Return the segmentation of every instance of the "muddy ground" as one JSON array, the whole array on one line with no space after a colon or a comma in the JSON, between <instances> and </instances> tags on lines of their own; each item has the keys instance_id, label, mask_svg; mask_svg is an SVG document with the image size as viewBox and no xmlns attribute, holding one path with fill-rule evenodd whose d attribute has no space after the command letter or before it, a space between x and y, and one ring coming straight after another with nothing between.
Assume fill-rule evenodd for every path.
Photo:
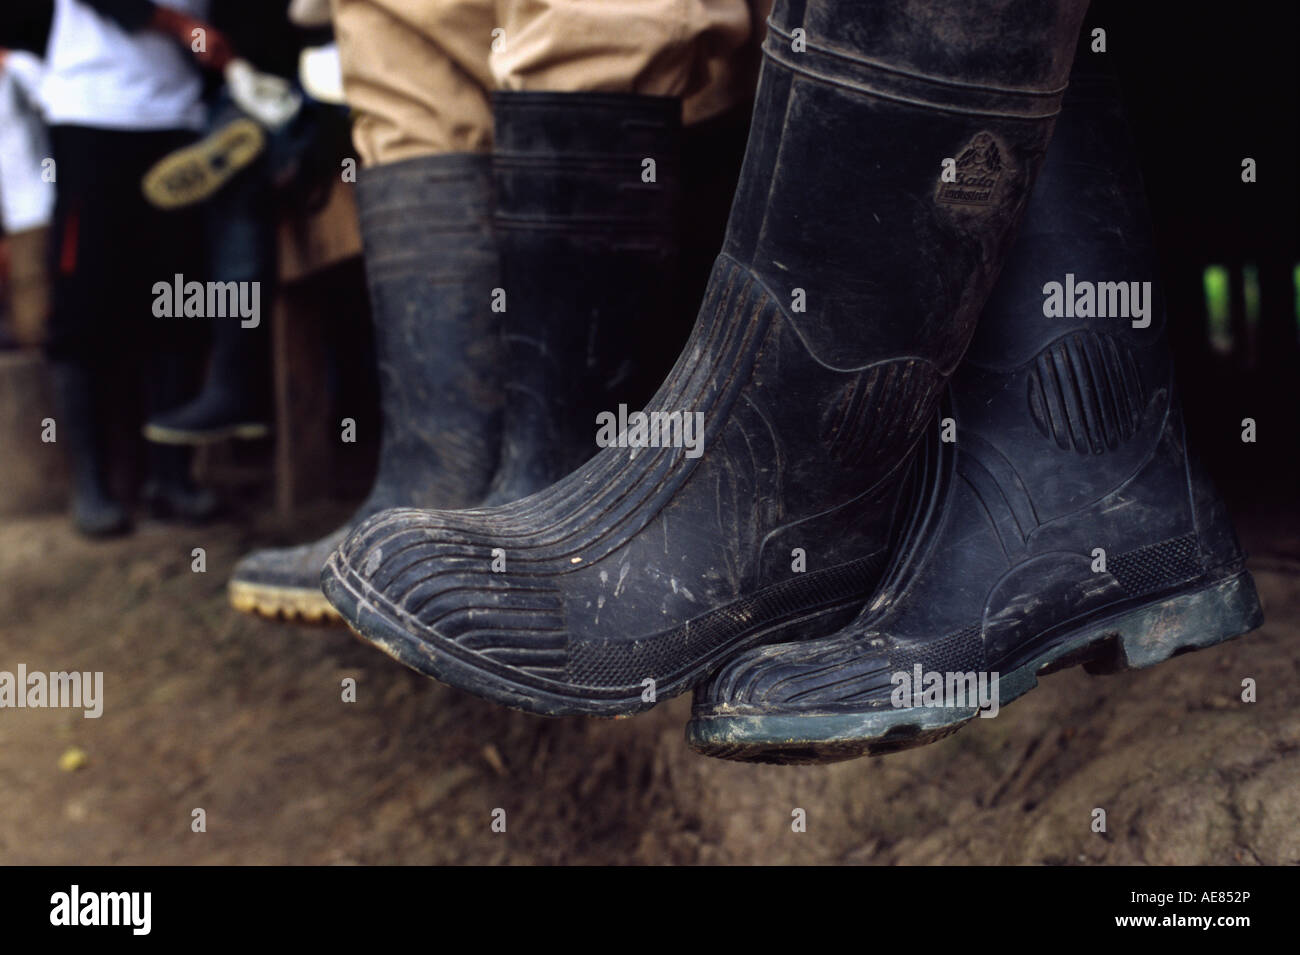
<instances>
[{"instance_id":1,"label":"muddy ground","mask_svg":"<svg viewBox=\"0 0 1300 955\"><path fill-rule=\"evenodd\" d=\"M124 541L93 543L78 539L59 516L5 520L0 528L0 669L105 671L105 712L97 721L66 710L0 710L0 863L1255 863L1300 863L1300 537L1295 519L1261 513L1240 521L1269 620L1255 635L1142 672L1094 678L1077 669L1049 677L1025 699L933 746L877 760L798 768L728 764L695 756L681 738L690 702L681 697L631 721L546 720L503 710L410 673L341 630L280 625L237 615L225 603L225 576L244 549L286 535L229 524L200 530L145 525ZM207 573L191 573L190 551L207 549ZM1239 700L1244 677L1258 681L1258 703ZM356 678L358 702L342 703L341 680ZM1096 807L1108 813L1105 835L1089 828ZM194 808L206 810L206 833L190 831ZM790 829L795 808L806 810L807 832ZM492 813L506 809L506 833L492 832Z\"/></svg>"}]
</instances>

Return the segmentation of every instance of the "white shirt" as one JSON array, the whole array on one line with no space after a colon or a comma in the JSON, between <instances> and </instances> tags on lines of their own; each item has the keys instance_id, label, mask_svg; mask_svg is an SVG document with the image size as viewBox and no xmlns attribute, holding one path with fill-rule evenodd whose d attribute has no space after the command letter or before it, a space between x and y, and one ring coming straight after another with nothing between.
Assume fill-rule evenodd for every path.
<instances>
[{"instance_id":1,"label":"white shirt","mask_svg":"<svg viewBox=\"0 0 1300 955\"><path fill-rule=\"evenodd\" d=\"M36 106L35 94L40 83L41 63L35 56L19 51L10 51L0 72L0 221L6 233L16 233L48 224L51 218L54 200L54 185L42 178L42 163L50 154L45 128Z\"/></svg>"},{"instance_id":2,"label":"white shirt","mask_svg":"<svg viewBox=\"0 0 1300 955\"><path fill-rule=\"evenodd\" d=\"M200 74L191 54L170 37L149 29L128 33L110 19L100 15L79 0L56 0L41 91L47 121L52 125L65 124L115 129L202 129L204 119ZM163 5L203 19L207 13L207 0L155 0Z\"/></svg>"}]
</instances>

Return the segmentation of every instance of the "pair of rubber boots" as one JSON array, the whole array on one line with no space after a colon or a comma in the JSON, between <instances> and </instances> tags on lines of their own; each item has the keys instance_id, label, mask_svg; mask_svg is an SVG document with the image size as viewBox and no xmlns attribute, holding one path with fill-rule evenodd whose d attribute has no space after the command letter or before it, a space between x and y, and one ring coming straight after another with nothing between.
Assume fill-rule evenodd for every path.
<instances>
[{"instance_id":1,"label":"pair of rubber boots","mask_svg":"<svg viewBox=\"0 0 1300 955\"><path fill-rule=\"evenodd\" d=\"M256 551L238 564L229 587L233 606L265 615L316 621L337 616L320 591L320 570L329 555L365 518L397 506L454 508L505 503L543 489L597 452L595 417L603 409L644 404L669 368L689 330L681 303L699 298L727 211L706 208L735 185L744 128L729 117L683 132L676 98L613 94L500 93L494 97L495 149L491 155L455 154L414 159L363 169L357 192L374 324L383 426L378 471L372 490L350 521L322 539L296 548ZM696 193L705 208L686 208Z\"/></svg>"},{"instance_id":2,"label":"pair of rubber boots","mask_svg":"<svg viewBox=\"0 0 1300 955\"><path fill-rule=\"evenodd\" d=\"M1114 88L1082 63L1018 247L1010 247L1060 113L1085 4L939 4L922 18L901 4L778 3L771 22L749 143L725 243L687 347L649 406L651 441L630 422L611 446L558 483L511 505L462 511L401 508L371 516L331 556L321 579L326 596L358 634L412 669L497 702L543 715L627 715L699 686L688 739L702 753L733 758L807 762L880 752L935 739L1034 686L1038 674L1059 666L1138 667L1245 632L1259 623L1259 605L1221 501L1186 451L1142 193ZM974 677L974 707L932 694L932 674ZM698 413L703 420L703 449L672 429ZM918 692L899 694L902 676L917 677Z\"/></svg>"}]
</instances>

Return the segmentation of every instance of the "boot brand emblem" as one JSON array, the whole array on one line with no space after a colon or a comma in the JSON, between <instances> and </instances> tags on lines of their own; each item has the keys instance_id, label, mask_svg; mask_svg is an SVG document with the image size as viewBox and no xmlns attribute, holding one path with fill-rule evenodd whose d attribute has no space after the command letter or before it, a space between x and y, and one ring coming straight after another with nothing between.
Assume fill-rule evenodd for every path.
<instances>
[{"instance_id":1,"label":"boot brand emblem","mask_svg":"<svg viewBox=\"0 0 1300 955\"><path fill-rule=\"evenodd\" d=\"M990 133L980 132L955 159L955 181L950 182L940 181L937 196L938 201L953 204L987 206L995 201L998 184L1004 172L1005 164L1001 149Z\"/></svg>"}]
</instances>

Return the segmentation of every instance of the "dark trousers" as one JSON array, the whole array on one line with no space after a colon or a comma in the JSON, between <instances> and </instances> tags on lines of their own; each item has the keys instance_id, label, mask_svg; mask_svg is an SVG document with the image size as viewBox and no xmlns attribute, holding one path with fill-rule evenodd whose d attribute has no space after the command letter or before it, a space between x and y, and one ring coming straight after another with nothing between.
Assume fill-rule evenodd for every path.
<instances>
[{"instance_id":1,"label":"dark trousers","mask_svg":"<svg viewBox=\"0 0 1300 955\"><path fill-rule=\"evenodd\" d=\"M189 398L207 332L203 320L154 316L155 282L172 283L176 274L203 281L203 223L198 210L161 211L147 203L140 188L143 175L162 156L193 141L194 134L185 130L130 131L54 125L50 130L55 172L56 205L51 237L52 306L46 352L51 361L72 364L92 381L97 403L144 410L145 414L161 413ZM188 457L176 449L150 449L150 469L155 479L178 480ZM109 382L137 393L109 392ZM88 430L99 431L102 422L86 422Z\"/></svg>"},{"instance_id":2,"label":"dark trousers","mask_svg":"<svg viewBox=\"0 0 1300 955\"><path fill-rule=\"evenodd\" d=\"M106 361L134 355L173 351L193 340L193 331L180 320L153 317L153 283L171 280L177 272L200 278L202 241L201 220L193 209L170 212L155 209L145 199L140 186L143 175L161 156L194 140L188 131L121 131L57 125L49 129L56 174L56 198L51 247L53 296L48 352L51 357Z\"/></svg>"}]
</instances>

